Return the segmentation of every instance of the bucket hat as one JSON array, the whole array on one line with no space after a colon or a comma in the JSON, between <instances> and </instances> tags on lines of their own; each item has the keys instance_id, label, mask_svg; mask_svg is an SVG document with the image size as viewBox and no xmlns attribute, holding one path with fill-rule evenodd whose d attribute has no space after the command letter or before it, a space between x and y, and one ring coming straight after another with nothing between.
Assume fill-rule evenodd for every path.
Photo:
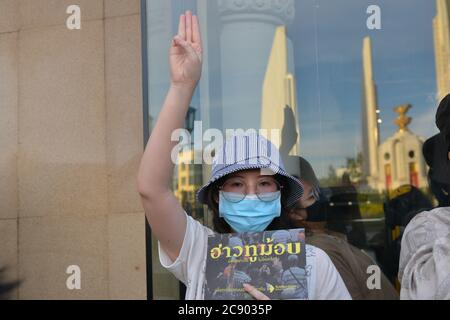
<instances>
[{"instance_id":1,"label":"bucket hat","mask_svg":"<svg viewBox=\"0 0 450 320\"><path fill-rule=\"evenodd\" d=\"M285 196L287 206L292 206L303 194L303 186L299 180L287 173L283 164L279 151L275 145L258 133L254 132L250 133L245 133L235 134L224 142L224 144L217 150L213 160L211 176L208 182L197 191L197 199L202 203L206 203L206 197L208 190L215 181L232 173L244 170L257 169L261 169L270 170L271 173L286 177L286 182L288 189L282 192L289 192Z\"/></svg>"}]
</instances>

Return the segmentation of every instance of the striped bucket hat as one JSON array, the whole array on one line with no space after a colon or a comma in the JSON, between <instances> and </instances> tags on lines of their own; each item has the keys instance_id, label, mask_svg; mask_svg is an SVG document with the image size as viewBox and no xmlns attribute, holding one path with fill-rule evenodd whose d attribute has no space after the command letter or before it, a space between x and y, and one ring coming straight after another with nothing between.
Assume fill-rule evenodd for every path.
<instances>
[{"instance_id":1,"label":"striped bucket hat","mask_svg":"<svg viewBox=\"0 0 450 320\"><path fill-rule=\"evenodd\" d=\"M278 150L272 143L261 135L255 132L248 133L236 134L226 140L222 147L217 149L213 162L210 180L202 187L197 191L197 199L202 203L206 203L206 197L209 187L217 180L225 176L238 171L253 169L263 169L268 170L266 174L272 173L287 177L286 181L288 189L283 192L289 192L285 197L287 206L293 205L303 194L303 186L300 181L286 172Z\"/></svg>"}]
</instances>

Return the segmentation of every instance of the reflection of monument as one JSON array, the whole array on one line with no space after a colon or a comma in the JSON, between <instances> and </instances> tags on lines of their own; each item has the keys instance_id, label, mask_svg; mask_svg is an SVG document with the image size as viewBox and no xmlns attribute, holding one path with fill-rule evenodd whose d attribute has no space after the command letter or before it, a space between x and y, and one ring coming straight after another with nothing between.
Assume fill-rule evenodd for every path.
<instances>
[{"instance_id":1,"label":"reflection of monument","mask_svg":"<svg viewBox=\"0 0 450 320\"><path fill-rule=\"evenodd\" d=\"M427 187L426 165L422 153L423 141L417 136L409 131L408 127L412 119L406 115L406 114L412 106L408 104L399 106L394 109L399 115L395 122L399 126L399 130L380 145L379 150L380 177L378 186L378 190L391 190L406 184L410 184L419 188Z\"/></svg>"},{"instance_id":2,"label":"reflection of monument","mask_svg":"<svg viewBox=\"0 0 450 320\"><path fill-rule=\"evenodd\" d=\"M378 174L378 159L379 129L376 86L374 81L372 59L372 55L371 38L365 37L363 43L363 73L362 96L362 141L363 163L362 173L364 178L367 179L368 184L372 186L377 184Z\"/></svg>"},{"instance_id":3,"label":"reflection of monument","mask_svg":"<svg viewBox=\"0 0 450 320\"><path fill-rule=\"evenodd\" d=\"M367 181L367 185L374 189L381 191L393 189L405 184L411 184L419 188L427 186L426 168L422 153L422 149L423 141L417 136L409 131L408 127L412 119L406 115L412 105L400 105L393 110L400 115L394 122L399 126L399 130L392 136L387 139L380 145L379 142L379 126L380 120L378 116L379 112L377 105L377 93L373 75L371 41L369 37L365 37L363 44L363 81L362 122L363 126L362 131L362 138L363 160L362 172L363 176Z\"/></svg>"},{"instance_id":4,"label":"reflection of monument","mask_svg":"<svg viewBox=\"0 0 450 320\"><path fill-rule=\"evenodd\" d=\"M261 129L267 129L269 134L266 138L271 139L274 144L279 148L288 171L294 173L295 169L299 167L299 164L291 164L286 155L299 155L300 144L297 111L297 105L296 84L294 75L289 72L288 63L288 56L286 30L285 26L279 26L276 30L263 84L262 91L262 101L261 124ZM280 129L279 141L274 140L270 135L271 129Z\"/></svg>"},{"instance_id":5,"label":"reflection of monument","mask_svg":"<svg viewBox=\"0 0 450 320\"><path fill-rule=\"evenodd\" d=\"M279 26L287 25L293 21L295 14L295 5L294 0L276 1L268 0L248 1L226 0L216 0L221 24L220 35L220 43L222 98L223 109L227 111L223 113L223 128L259 129L261 122L262 90L267 70L267 64L273 51L274 37L277 32L281 35L277 37L279 43L283 40L282 31L276 31ZM293 58L293 45L291 40L285 36L286 42L285 47L286 55ZM286 75L286 69L294 74L295 70L293 59L288 59L287 68L282 70L284 79ZM279 109L273 111L274 117Z\"/></svg>"},{"instance_id":6,"label":"reflection of monument","mask_svg":"<svg viewBox=\"0 0 450 320\"><path fill-rule=\"evenodd\" d=\"M437 14L433 21L435 56L436 67L437 87L437 98L440 102L450 91L450 0L436 0L436 4Z\"/></svg>"},{"instance_id":7,"label":"reflection of monument","mask_svg":"<svg viewBox=\"0 0 450 320\"><path fill-rule=\"evenodd\" d=\"M287 37L285 27L291 23L295 16L295 0L278 1L268 0L249 1L233 0L217 0L217 8L220 19L220 74L221 92L223 111L223 129L258 129L262 127L266 129L285 129L279 135L287 137L283 143L282 156L288 171L292 173L297 173L299 166L295 161L287 158L287 154L298 154L299 150L296 110L295 81L292 75L295 71L293 41ZM280 144L270 136L268 138L278 145Z\"/></svg>"}]
</instances>

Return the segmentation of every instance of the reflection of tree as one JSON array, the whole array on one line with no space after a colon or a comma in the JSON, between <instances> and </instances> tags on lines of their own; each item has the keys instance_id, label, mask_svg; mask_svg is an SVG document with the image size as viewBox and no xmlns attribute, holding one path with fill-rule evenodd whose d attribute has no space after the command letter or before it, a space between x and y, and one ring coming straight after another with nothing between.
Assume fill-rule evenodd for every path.
<instances>
[{"instance_id":1,"label":"reflection of tree","mask_svg":"<svg viewBox=\"0 0 450 320\"><path fill-rule=\"evenodd\" d=\"M337 176L336 171L336 170L333 165L330 165L328 168L328 173L327 177L321 178L319 180L320 185L323 186L329 186L329 187L333 186L337 186L341 184L341 180L340 177Z\"/></svg>"},{"instance_id":2,"label":"reflection of tree","mask_svg":"<svg viewBox=\"0 0 450 320\"><path fill-rule=\"evenodd\" d=\"M338 176L337 171L333 165L328 166L328 175L324 178L319 179L322 186L328 186L351 185L359 185L364 182L362 171L363 156L361 152L355 158L351 157L346 157L346 163L342 176Z\"/></svg>"},{"instance_id":3,"label":"reflection of tree","mask_svg":"<svg viewBox=\"0 0 450 320\"><path fill-rule=\"evenodd\" d=\"M351 182L356 183L358 184L362 182L362 170L363 156L361 152L358 154L356 158L346 158L346 171L348 174Z\"/></svg>"}]
</instances>

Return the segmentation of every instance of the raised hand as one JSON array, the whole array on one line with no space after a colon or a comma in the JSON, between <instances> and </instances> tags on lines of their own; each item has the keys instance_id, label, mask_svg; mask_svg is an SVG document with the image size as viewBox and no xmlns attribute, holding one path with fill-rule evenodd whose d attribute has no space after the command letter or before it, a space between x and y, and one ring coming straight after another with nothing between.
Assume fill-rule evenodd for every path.
<instances>
[{"instance_id":1,"label":"raised hand","mask_svg":"<svg viewBox=\"0 0 450 320\"><path fill-rule=\"evenodd\" d=\"M170 188L173 178L174 164L172 155L177 143L172 139L174 131L183 127L195 88L201 76L202 60L202 49L199 25L197 18L189 11L180 16L179 30L171 45L169 58L170 64L171 81L166 98L154 126L141 161L138 177L138 189L148 221L152 229L152 233L160 243L162 248L172 261L176 261L182 247L186 230L187 222L185 211L181 206Z\"/></svg>"},{"instance_id":2,"label":"raised hand","mask_svg":"<svg viewBox=\"0 0 450 320\"><path fill-rule=\"evenodd\" d=\"M173 39L169 55L169 59L172 84L178 86L187 86L193 89L197 84L201 76L202 64L202 44L198 19L191 11L186 11L186 13L180 16L179 27L178 34Z\"/></svg>"}]
</instances>

